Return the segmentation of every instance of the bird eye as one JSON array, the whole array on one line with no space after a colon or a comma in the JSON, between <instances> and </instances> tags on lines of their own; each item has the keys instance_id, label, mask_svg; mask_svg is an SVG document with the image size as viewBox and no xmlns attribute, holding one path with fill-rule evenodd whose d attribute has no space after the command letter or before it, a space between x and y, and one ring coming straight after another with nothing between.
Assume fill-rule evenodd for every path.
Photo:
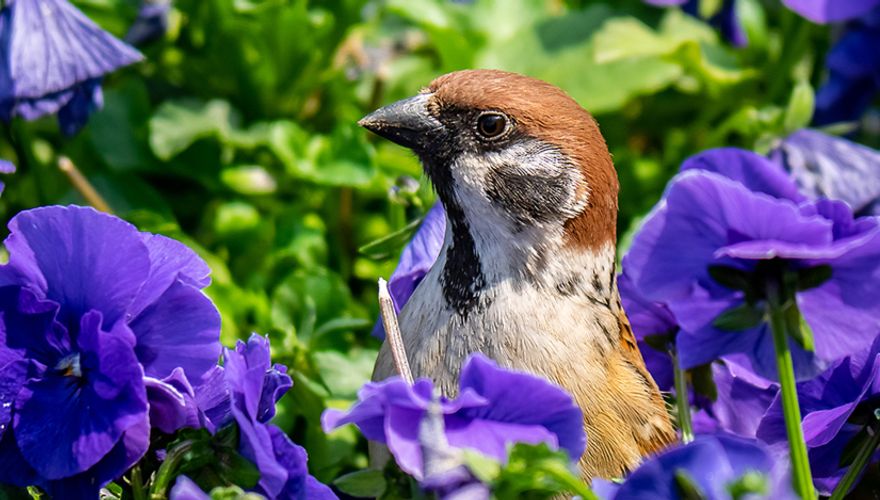
<instances>
[{"instance_id":1,"label":"bird eye","mask_svg":"<svg viewBox=\"0 0 880 500\"><path fill-rule=\"evenodd\" d=\"M478 119L477 126L477 130L480 135L486 138L495 138L501 135L507 128L507 119L504 115L497 113L483 113Z\"/></svg>"}]
</instances>

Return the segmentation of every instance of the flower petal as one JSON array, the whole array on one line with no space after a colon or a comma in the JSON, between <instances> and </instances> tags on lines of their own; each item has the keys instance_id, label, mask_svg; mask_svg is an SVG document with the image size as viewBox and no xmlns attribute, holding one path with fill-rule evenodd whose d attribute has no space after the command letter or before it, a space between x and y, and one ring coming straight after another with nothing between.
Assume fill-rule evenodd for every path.
<instances>
[{"instance_id":1,"label":"flower petal","mask_svg":"<svg viewBox=\"0 0 880 500\"><path fill-rule=\"evenodd\" d=\"M13 0L8 7L13 9L10 44L8 48L11 79L16 84L9 91L17 98L35 98L66 89L86 80L100 77L118 68L141 60L143 56L137 51L100 28L67 1L61 0ZM0 98L7 97L0 92Z\"/></svg>"},{"instance_id":2,"label":"flower petal","mask_svg":"<svg viewBox=\"0 0 880 500\"><path fill-rule=\"evenodd\" d=\"M61 304L62 310L58 321L78 323L78 318L90 310L102 311L104 321L108 326L125 317L126 309L148 276L150 265L147 248L140 240L137 230L131 224L88 207L68 207L52 206L27 210L16 215L9 224L11 233L5 243L10 255L8 265L22 276L22 284L33 287L46 298Z\"/></svg>"},{"instance_id":3,"label":"flower petal","mask_svg":"<svg viewBox=\"0 0 880 500\"><path fill-rule=\"evenodd\" d=\"M586 438L583 428L583 416L581 410L564 390L546 380L531 374L501 369L497 364L481 354L473 353L466 361L461 373L461 390L470 389L487 400L489 405L465 409L460 413L468 419L488 421L487 427L495 424L502 428L508 423L524 428L523 432L517 432L511 427L498 435L506 434L515 440L531 432L535 432L536 440L527 441L534 443L545 439L548 434L556 438L552 444L566 450L573 460L580 458L586 448ZM451 428L451 424L447 422L447 428Z\"/></svg>"},{"instance_id":4,"label":"flower petal","mask_svg":"<svg viewBox=\"0 0 880 500\"><path fill-rule=\"evenodd\" d=\"M681 167L680 172L691 170L700 170L719 174L743 185L752 191L766 194L776 198L787 199L796 202L805 201L805 196L800 193L797 186L781 167L764 157L753 152L737 148L717 148L700 153L685 160Z\"/></svg>"},{"instance_id":5,"label":"flower petal","mask_svg":"<svg viewBox=\"0 0 880 500\"><path fill-rule=\"evenodd\" d=\"M783 0L783 3L789 8L804 17L816 23L821 24L843 21L861 16L880 4L880 0L852 0L848 1L832 0Z\"/></svg>"},{"instance_id":6,"label":"flower petal","mask_svg":"<svg viewBox=\"0 0 880 500\"><path fill-rule=\"evenodd\" d=\"M45 479L58 479L85 471L100 461L116 444L126 430L147 420L147 407L142 370L120 323L110 332L101 331L101 315L97 312L89 312L83 318L78 340L80 376L58 373L54 369L41 379L31 379L21 390L16 401L14 424L16 440L23 456ZM45 443L54 443L50 448Z\"/></svg>"},{"instance_id":7,"label":"flower petal","mask_svg":"<svg viewBox=\"0 0 880 500\"><path fill-rule=\"evenodd\" d=\"M199 290L180 281L175 281L159 298L130 322L130 326L137 338L136 354L147 375L157 378L165 378L178 366L183 369L188 379L197 380L212 367L216 365L220 355L221 347L219 340L220 330L220 315L212 301Z\"/></svg>"}]
</instances>

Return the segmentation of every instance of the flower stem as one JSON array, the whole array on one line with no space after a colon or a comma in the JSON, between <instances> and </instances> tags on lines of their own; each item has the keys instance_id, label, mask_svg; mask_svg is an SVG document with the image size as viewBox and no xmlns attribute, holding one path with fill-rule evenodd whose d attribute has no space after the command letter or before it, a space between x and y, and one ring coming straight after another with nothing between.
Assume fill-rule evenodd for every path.
<instances>
[{"instance_id":1,"label":"flower stem","mask_svg":"<svg viewBox=\"0 0 880 500\"><path fill-rule=\"evenodd\" d=\"M146 500L147 496L144 487L140 465L138 464L132 468L129 479L132 490L132 496L134 500Z\"/></svg>"},{"instance_id":2,"label":"flower stem","mask_svg":"<svg viewBox=\"0 0 880 500\"><path fill-rule=\"evenodd\" d=\"M789 347L784 314L784 300L780 292L778 283L768 284L767 295L769 306L770 320L779 380L785 425L788 439L795 487L801 498L811 500L816 498L801 421L801 417L796 387L793 363Z\"/></svg>"},{"instance_id":3,"label":"flower stem","mask_svg":"<svg viewBox=\"0 0 880 500\"><path fill-rule=\"evenodd\" d=\"M679 359L674 347L671 348L670 353L672 359L674 374L674 384L676 395L677 420L681 433L683 443L687 444L694 439L688 395L686 372L681 366Z\"/></svg>"},{"instance_id":4,"label":"flower stem","mask_svg":"<svg viewBox=\"0 0 880 500\"><path fill-rule=\"evenodd\" d=\"M843 477L834 490L830 500L842 500L847 494L855 482L857 478L868 464L874 453L880 445L880 426L871 427L869 426L865 428L870 437L862 444L854 460Z\"/></svg>"},{"instance_id":5,"label":"flower stem","mask_svg":"<svg viewBox=\"0 0 880 500\"><path fill-rule=\"evenodd\" d=\"M169 484L174 475L174 473L187 453L192 449L193 442L188 440L182 442L167 452L166 457L157 471L152 485L150 491L150 499L155 500L159 500L167 498L166 492Z\"/></svg>"}]
</instances>

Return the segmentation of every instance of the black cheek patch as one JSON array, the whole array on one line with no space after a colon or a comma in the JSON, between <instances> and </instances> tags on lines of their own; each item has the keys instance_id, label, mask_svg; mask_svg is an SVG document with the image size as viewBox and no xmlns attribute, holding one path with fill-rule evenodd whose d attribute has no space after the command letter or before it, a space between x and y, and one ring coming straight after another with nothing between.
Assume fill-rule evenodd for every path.
<instances>
[{"instance_id":1,"label":"black cheek patch","mask_svg":"<svg viewBox=\"0 0 880 500\"><path fill-rule=\"evenodd\" d=\"M509 214L518 225L525 225L563 219L563 207L569 200L574 184L572 177L562 172L548 172L547 176L536 174L528 174L516 167L504 166L490 173L487 180L486 194L492 202Z\"/></svg>"}]
</instances>

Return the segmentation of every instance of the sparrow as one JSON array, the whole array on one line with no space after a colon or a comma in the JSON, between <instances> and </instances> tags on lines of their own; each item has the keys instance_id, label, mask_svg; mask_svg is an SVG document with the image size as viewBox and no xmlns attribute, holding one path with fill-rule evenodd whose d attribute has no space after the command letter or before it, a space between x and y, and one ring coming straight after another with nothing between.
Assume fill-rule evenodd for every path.
<instances>
[{"instance_id":1,"label":"sparrow","mask_svg":"<svg viewBox=\"0 0 880 500\"><path fill-rule=\"evenodd\" d=\"M447 212L447 230L439 257L400 312L399 322L409 364L415 377L430 377L446 397L455 397L460 367L469 353L480 352L506 367L540 375L568 390L583 412L588 447L579 461L583 478L616 478L635 468L644 456L660 450L677 439L665 403L640 354L617 290L615 264L618 179L608 148L593 117L562 90L545 82L514 73L492 70L464 70L440 76L418 94L374 111L358 123L367 129L416 153ZM383 380L397 374L388 342L384 342L376 362L372 380Z\"/></svg>"}]
</instances>

